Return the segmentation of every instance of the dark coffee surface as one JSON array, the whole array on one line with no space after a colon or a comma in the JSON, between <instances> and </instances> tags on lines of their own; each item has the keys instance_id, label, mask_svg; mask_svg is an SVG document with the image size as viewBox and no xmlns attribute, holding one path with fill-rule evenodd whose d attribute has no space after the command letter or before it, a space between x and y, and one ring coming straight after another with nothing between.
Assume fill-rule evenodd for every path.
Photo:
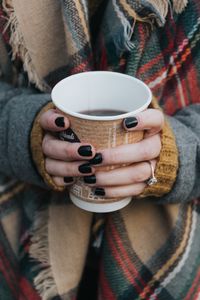
<instances>
[{"instance_id":1,"label":"dark coffee surface","mask_svg":"<svg viewBox=\"0 0 200 300\"><path fill-rule=\"evenodd\" d=\"M114 110L102 109L99 109L95 110L88 110L80 111L79 113L86 115L95 116L114 116L127 113L126 111L118 110Z\"/></svg>"}]
</instances>

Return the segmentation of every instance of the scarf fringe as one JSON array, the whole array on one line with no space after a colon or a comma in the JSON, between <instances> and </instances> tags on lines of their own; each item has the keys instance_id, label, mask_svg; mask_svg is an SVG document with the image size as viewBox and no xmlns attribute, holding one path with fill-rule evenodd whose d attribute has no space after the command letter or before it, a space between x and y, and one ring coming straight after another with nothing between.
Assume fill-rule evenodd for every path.
<instances>
[{"instance_id":1,"label":"scarf fringe","mask_svg":"<svg viewBox=\"0 0 200 300\"><path fill-rule=\"evenodd\" d=\"M123 30L115 36L113 38L114 43L117 51L121 52L125 50L130 52L135 46L131 40L136 22L141 22L149 24L152 30L155 19L159 27L160 26L164 26L167 14L170 9L172 16L173 14L173 9L177 13L181 13L185 8L189 0L173 0L173 5L170 0L165 0L161 1L155 0L150 0L146 3L151 6L157 13L151 12L148 16L144 17L140 17L135 10L129 11L130 16L133 18L133 26L127 18L122 12L119 8L116 0L113 0L113 5L117 15L120 20ZM122 4L123 6L123 1Z\"/></svg>"},{"instance_id":2,"label":"scarf fringe","mask_svg":"<svg viewBox=\"0 0 200 300\"><path fill-rule=\"evenodd\" d=\"M4 30L5 32L10 26L10 33L11 31L10 40L10 44L12 48L12 60L14 60L18 57L20 57L23 63L24 70L28 73L28 75L30 82L34 83L41 91L49 91L49 87L43 80L39 78L35 70L29 53L26 47L25 46L25 42L22 34L20 30L20 28L14 9L12 5L12 0L3 0L2 3L3 10L4 10L8 17L8 20L6 26Z\"/></svg>"},{"instance_id":3,"label":"scarf fringe","mask_svg":"<svg viewBox=\"0 0 200 300\"><path fill-rule=\"evenodd\" d=\"M182 13L183 11L187 5L188 4L188 0L173 0L173 7L174 11L178 14Z\"/></svg>"},{"instance_id":4,"label":"scarf fringe","mask_svg":"<svg viewBox=\"0 0 200 300\"><path fill-rule=\"evenodd\" d=\"M52 298L59 294L58 293L51 268L50 263L48 243L48 209L46 209L37 213L34 226L31 240L30 253L31 258L39 262L38 266L34 267L34 271L39 271L38 275L34 279L35 287L38 292L43 300L53 299Z\"/></svg>"},{"instance_id":5,"label":"scarf fringe","mask_svg":"<svg viewBox=\"0 0 200 300\"><path fill-rule=\"evenodd\" d=\"M172 16L174 11L177 13L181 13L187 5L188 0L141 0L142 5L148 7L152 12L145 17L140 17L136 11L124 0L120 0L120 5L124 6L124 9L132 19L130 23L130 19L126 17L120 8L116 0L112 0L112 4L120 21L122 26L119 30L113 37L113 41L115 45L117 51L120 55L123 51L131 51L135 46L132 40L132 36L134 31L135 23L138 22L143 22L149 24L152 29L155 22L157 22L158 26L163 26L165 22L166 16L170 8ZM13 4L13 0L2 0L3 8L7 15L8 19L5 30L9 27L11 32L10 41L13 53L12 58L14 61L18 56L22 59L25 71L27 71L30 82L34 83L40 90L46 92L50 92L50 88L44 80L35 66L31 58L31 54L25 44L24 38L22 33L20 29L20 25L16 16ZM98 7L102 0L98 0L97 3L92 3ZM91 0L90 3L91 6Z\"/></svg>"}]
</instances>

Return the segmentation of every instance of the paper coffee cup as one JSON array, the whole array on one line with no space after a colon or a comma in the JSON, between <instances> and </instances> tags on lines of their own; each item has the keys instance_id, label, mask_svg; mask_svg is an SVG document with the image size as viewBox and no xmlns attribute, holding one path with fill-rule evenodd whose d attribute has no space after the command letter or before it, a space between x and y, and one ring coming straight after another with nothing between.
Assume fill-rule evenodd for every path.
<instances>
[{"instance_id":1,"label":"paper coffee cup","mask_svg":"<svg viewBox=\"0 0 200 300\"><path fill-rule=\"evenodd\" d=\"M97 152L101 152L101 149L110 148L125 144L135 143L139 141L143 138L143 131L138 131L126 132L122 125L123 119L129 117L133 116L147 108L151 101L152 97L151 91L146 84L135 78L124 74L105 71L91 71L70 76L60 81L52 90L52 100L56 107L64 113L70 121L70 128L62 134L65 139L72 142L77 142L79 141L91 144L94 146ZM123 198L108 198L95 196L91 187L86 185L81 177L76 180L70 190L70 197L73 203L84 210L95 212L108 212L120 209L127 205L131 201L131 197ZM122 114L111 116L98 116L82 114L81 112L90 111L99 110L106 111L113 110L126 112ZM121 166L114 165L105 167L95 166L95 169L108 170Z\"/></svg>"}]
</instances>

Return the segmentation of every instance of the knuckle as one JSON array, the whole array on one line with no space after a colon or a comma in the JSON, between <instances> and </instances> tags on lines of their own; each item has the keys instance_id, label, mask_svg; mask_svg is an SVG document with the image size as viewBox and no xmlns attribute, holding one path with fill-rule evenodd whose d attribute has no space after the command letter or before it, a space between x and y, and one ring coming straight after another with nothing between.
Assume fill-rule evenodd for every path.
<instances>
[{"instance_id":1,"label":"knuckle","mask_svg":"<svg viewBox=\"0 0 200 300\"><path fill-rule=\"evenodd\" d=\"M51 155L49 154L54 153L54 150L52 141L46 137L46 138L43 139L42 146L43 153L46 155Z\"/></svg>"},{"instance_id":2,"label":"knuckle","mask_svg":"<svg viewBox=\"0 0 200 300\"><path fill-rule=\"evenodd\" d=\"M133 182L142 182L146 180L149 176L148 175L148 169L142 166L143 167L139 169L141 170L135 174L134 174L133 178Z\"/></svg>"},{"instance_id":3,"label":"knuckle","mask_svg":"<svg viewBox=\"0 0 200 300\"><path fill-rule=\"evenodd\" d=\"M160 136L158 133L150 138L145 140L145 142L142 148L141 147L141 152L143 159L143 160L147 160L152 159L156 157L160 154L161 146L161 141Z\"/></svg>"},{"instance_id":4,"label":"knuckle","mask_svg":"<svg viewBox=\"0 0 200 300\"><path fill-rule=\"evenodd\" d=\"M65 155L67 159L73 158L74 156L74 152L75 152L73 147L70 145L66 145L65 148Z\"/></svg>"},{"instance_id":5,"label":"knuckle","mask_svg":"<svg viewBox=\"0 0 200 300\"><path fill-rule=\"evenodd\" d=\"M52 117L48 115L46 115L43 119L43 125L44 127L49 129L52 128Z\"/></svg>"},{"instance_id":6,"label":"knuckle","mask_svg":"<svg viewBox=\"0 0 200 300\"><path fill-rule=\"evenodd\" d=\"M141 113L137 115L138 125L139 123L140 128L143 128L144 126L144 121L143 116Z\"/></svg>"},{"instance_id":7,"label":"knuckle","mask_svg":"<svg viewBox=\"0 0 200 300\"><path fill-rule=\"evenodd\" d=\"M63 167L65 176L73 176L71 177L76 176L78 175L78 167L73 164L75 163L66 162L68 163L64 163Z\"/></svg>"},{"instance_id":8,"label":"knuckle","mask_svg":"<svg viewBox=\"0 0 200 300\"><path fill-rule=\"evenodd\" d=\"M48 115L48 111L46 111L42 113L39 118L39 122L42 127L46 124L46 120Z\"/></svg>"},{"instance_id":9,"label":"knuckle","mask_svg":"<svg viewBox=\"0 0 200 300\"><path fill-rule=\"evenodd\" d=\"M61 181L59 177L55 177L53 176L52 178L55 184L57 185L61 185Z\"/></svg>"},{"instance_id":10,"label":"knuckle","mask_svg":"<svg viewBox=\"0 0 200 300\"><path fill-rule=\"evenodd\" d=\"M43 138L42 145L42 150L45 155L47 152L48 147L49 143L49 141L46 136Z\"/></svg>"},{"instance_id":11,"label":"knuckle","mask_svg":"<svg viewBox=\"0 0 200 300\"><path fill-rule=\"evenodd\" d=\"M51 173L51 166L50 161L47 157L45 160L45 170L48 172L46 173Z\"/></svg>"},{"instance_id":12,"label":"knuckle","mask_svg":"<svg viewBox=\"0 0 200 300\"><path fill-rule=\"evenodd\" d=\"M106 197L111 198L116 197L120 197L120 191L119 193L118 189L106 188L104 188L106 196Z\"/></svg>"},{"instance_id":13,"label":"knuckle","mask_svg":"<svg viewBox=\"0 0 200 300\"><path fill-rule=\"evenodd\" d=\"M63 169L65 176L68 176L69 174L69 171L72 171L70 173L73 173L73 169L71 168L69 168L68 163L64 163L66 164L63 166L64 171Z\"/></svg>"},{"instance_id":14,"label":"knuckle","mask_svg":"<svg viewBox=\"0 0 200 300\"><path fill-rule=\"evenodd\" d=\"M145 185L143 184L139 184L135 187L134 196L138 196L139 195L144 191L145 187Z\"/></svg>"},{"instance_id":15,"label":"knuckle","mask_svg":"<svg viewBox=\"0 0 200 300\"><path fill-rule=\"evenodd\" d=\"M161 144L161 139L159 134L155 134L157 135L154 135L153 140L154 138L154 146L152 150L153 150L152 153L153 154L152 158L153 158L157 157L160 153L162 145Z\"/></svg>"},{"instance_id":16,"label":"knuckle","mask_svg":"<svg viewBox=\"0 0 200 300\"><path fill-rule=\"evenodd\" d=\"M159 118L160 124L161 129L164 125L164 115L159 109L158 111Z\"/></svg>"},{"instance_id":17,"label":"knuckle","mask_svg":"<svg viewBox=\"0 0 200 300\"><path fill-rule=\"evenodd\" d=\"M161 129L164 127L165 121L164 115L162 113L161 120Z\"/></svg>"},{"instance_id":18,"label":"knuckle","mask_svg":"<svg viewBox=\"0 0 200 300\"><path fill-rule=\"evenodd\" d=\"M147 140L146 140L143 146L140 151L141 151L141 155L143 160L147 160L150 159L151 155L152 150L153 151L151 143Z\"/></svg>"}]
</instances>

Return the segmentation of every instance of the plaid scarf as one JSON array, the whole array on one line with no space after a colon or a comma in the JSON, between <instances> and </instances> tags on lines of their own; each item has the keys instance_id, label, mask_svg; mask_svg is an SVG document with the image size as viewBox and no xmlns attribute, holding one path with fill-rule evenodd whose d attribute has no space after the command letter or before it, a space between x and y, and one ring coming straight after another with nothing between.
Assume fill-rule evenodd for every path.
<instances>
[{"instance_id":1,"label":"plaid scarf","mask_svg":"<svg viewBox=\"0 0 200 300\"><path fill-rule=\"evenodd\" d=\"M4 1L4 8L9 16L8 22L11 26L10 39L14 58L21 57L30 80L42 90L49 90L60 79L74 73L95 69L121 71L144 80L151 88L163 107L166 113L172 114L185 105L198 102L199 86L199 67L200 57L196 54L199 44L200 7L197 0L193 0L191 4L180 17L180 21L176 23L178 15L172 16L172 10L168 12L169 1L116 1L57 1L32 1ZM186 204L158 206L145 199L120 211L107 215L100 260L98 299L106 300L117 299L123 300L136 299L183 299L187 300L196 299L199 285L200 259L196 250L199 244L199 236L197 232L200 222L197 216L199 209L199 203L194 201L190 206ZM76 299L78 286L82 274L91 232L92 214L83 212L71 205L63 205L60 200L67 198L55 193L51 197L51 204L39 212L37 210L33 228L27 213L29 209L28 204L32 196L30 190L24 190L24 213L22 217L23 230L21 234L20 265L22 272L20 276L14 259L7 259L4 254L10 251L7 242L2 242L0 257L5 257L0 265L2 273L7 281L14 299ZM14 200L14 196L25 187L16 183L11 186L13 193L9 189L9 185L4 184ZM181 12L186 5L186 1L174 1L173 6L177 13ZM176 287L172 280L178 275L181 280L176 279ZM14 283L19 280L20 292ZM184 276L189 268L190 278ZM158 217L167 214L165 220ZM188 66L186 79L185 62ZM29 229L34 229L31 238ZM98 234L95 244L101 239ZM32 286L33 280L38 294ZM28 214L32 215L33 205ZM4 38L8 41L5 31ZM1 241L7 240L2 236ZM152 49L147 53L145 49ZM30 253L34 260L30 260Z\"/></svg>"},{"instance_id":2,"label":"plaid scarf","mask_svg":"<svg viewBox=\"0 0 200 300\"><path fill-rule=\"evenodd\" d=\"M11 32L10 43L12 47L13 55L13 59L20 56L24 64L24 68L28 73L30 81L34 83L43 91L51 89L53 85L63 78L71 74L102 68L102 60L105 55L101 49L107 49L110 54L107 58L108 62L108 69L114 69L118 68L119 62L124 53L133 49L134 43L130 40L133 34L135 23L138 21L146 23L153 27L154 24L163 25L169 8L169 0L130 1L120 0L73 1L69 0L55 1L45 0L36 2L23 0L3 0L3 6L9 18L7 25L10 26ZM182 11L187 4L187 0L173 0L173 9L178 13ZM46 33L51 31L51 35Z\"/></svg>"}]
</instances>

